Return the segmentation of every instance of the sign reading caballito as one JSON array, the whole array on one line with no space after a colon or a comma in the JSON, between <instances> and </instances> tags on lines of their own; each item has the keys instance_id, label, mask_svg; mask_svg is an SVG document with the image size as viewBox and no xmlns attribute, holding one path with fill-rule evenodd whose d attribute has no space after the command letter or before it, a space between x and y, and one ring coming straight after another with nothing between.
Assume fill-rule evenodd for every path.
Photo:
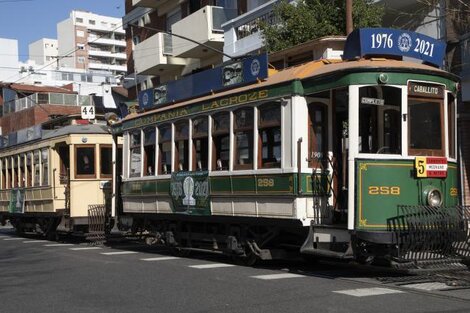
<instances>
[{"instance_id":1,"label":"sign reading caballito","mask_svg":"<svg viewBox=\"0 0 470 313\"><path fill-rule=\"evenodd\" d=\"M408 92L410 96L423 97L440 98L444 98L444 87L439 85L430 84L414 82L409 82L408 87Z\"/></svg>"},{"instance_id":2,"label":"sign reading caballito","mask_svg":"<svg viewBox=\"0 0 470 313\"><path fill-rule=\"evenodd\" d=\"M173 203L173 208L175 213L183 213L193 215L210 215L210 203L209 190L208 171L199 171L191 172L187 171L185 172L180 172L172 173L170 185L170 190Z\"/></svg>"}]
</instances>

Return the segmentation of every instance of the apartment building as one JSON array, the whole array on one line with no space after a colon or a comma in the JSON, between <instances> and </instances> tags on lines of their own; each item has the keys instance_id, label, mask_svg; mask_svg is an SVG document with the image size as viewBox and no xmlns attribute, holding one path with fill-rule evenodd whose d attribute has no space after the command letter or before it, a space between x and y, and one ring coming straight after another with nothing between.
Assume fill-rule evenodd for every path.
<instances>
[{"instance_id":1,"label":"apartment building","mask_svg":"<svg viewBox=\"0 0 470 313\"><path fill-rule=\"evenodd\" d=\"M55 65L53 61L57 60L58 54L58 39L42 38L29 44L28 48L29 54L29 60L34 61L35 64L40 65L45 65L50 64L53 66Z\"/></svg>"},{"instance_id":2,"label":"apartment building","mask_svg":"<svg viewBox=\"0 0 470 313\"><path fill-rule=\"evenodd\" d=\"M7 81L13 77L18 74L19 65L18 46L18 41L15 39L0 38L0 81Z\"/></svg>"},{"instance_id":3,"label":"apartment building","mask_svg":"<svg viewBox=\"0 0 470 313\"><path fill-rule=\"evenodd\" d=\"M60 67L65 67L89 70L103 70L110 71L116 75L127 72L125 48L126 49L125 33L121 25L121 19L117 18L99 15L93 13L81 11L71 11L69 18L57 24L57 30L59 47L58 52L60 59L58 63Z\"/></svg>"}]
</instances>

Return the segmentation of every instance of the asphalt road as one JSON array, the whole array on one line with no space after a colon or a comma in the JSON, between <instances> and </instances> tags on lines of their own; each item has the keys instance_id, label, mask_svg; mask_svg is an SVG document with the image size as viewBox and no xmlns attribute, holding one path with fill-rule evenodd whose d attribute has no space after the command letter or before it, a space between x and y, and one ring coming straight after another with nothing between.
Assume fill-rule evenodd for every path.
<instances>
[{"instance_id":1,"label":"asphalt road","mask_svg":"<svg viewBox=\"0 0 470 313\"><path fill-rule=\"evenodd\" d=\"M410 312L470 312L470 289L439 291L429 284L425 287L416 285L406 287L382 284L373 277L381 274L346 266L326 264L309 265L297 262L267 263L254 267L239 266L231 263L226 257L202 254L186 258L175 258L161 249L151 249L133 244L119 245L111 247L95 247L82 243L61 244L33 238L19 238L7 227L0 227L0 312L30 313L39 312L65 312L69 313L108 312L118 313L125 312L278 312L359 312L363 313Z\"/></svg>"}]
</instances>

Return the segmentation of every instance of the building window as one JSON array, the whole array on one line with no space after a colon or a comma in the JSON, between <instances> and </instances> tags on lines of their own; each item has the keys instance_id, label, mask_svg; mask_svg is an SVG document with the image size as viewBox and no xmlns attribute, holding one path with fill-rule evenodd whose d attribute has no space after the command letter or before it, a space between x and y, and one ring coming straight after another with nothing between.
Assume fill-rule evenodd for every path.
<instances>
[{"instance_id":1,"label":"building window","mask_svg":"<svg viewBox=\"0 0 470 313\"><path fill-rule=\"evenodd\" d=\"M92 178L96 177L95 172L95 146L90 145L86 146L82 145L76 147L75 153L76 169L76 178Z\"/></svg>"},{"instance_id":2,"label":"building window","mask_svg":"<svg viewBox=\"0 0 470 313\"><path fill-rule=\"evenodd\" d=\"M308 108L309 112L309 135L308 139L309 157L309 167L318 167L325 164L325 159L327 155L327 138L328 127L327 129L328 108L325 104L321 103L311 103Z\"/></svg>"},{"instance_id":3,"label":"building window","mask_svg":"<svg viewBox=\"0 0 470 313\"><path fill-rule=\"evenodd\" d=\"M96 23L96 21L94 20L90 20L87 22L91 25L95 25Z\"/></svg>"},{"instance_id":4,"label":"building window","mask_svg":"<svg viewBox=\"0 0 470 313\"><path fill-rule=\"evenodd\" d=\"M39 150L35 150L33 154L34 168L34 186L39 186L40 184L40 157Z\"/></svg>"},{"instance_id":5,"label":"building window","mask_svg":"<svg viewBox=\"0 0 470 313\"><path fill-rule=\"evenodd\" d=\"M140 177L141 175L141 159L142 161L141 152L141 132L142 131L138 130L131 133L130 136L130 177Z\"/></svg>"},{"instance_id":6,"label":"building window","mask_svg":"<svg viewBox=\"0 0 470 313\"><path fill-rule=\"evenodd\" d=\"M174 11L167 15L166 22L166 30L170 32L171 32L173 24L181 20L182 16L181 11L181 9L178 9Z\"/></svg>"},{"instance_id":7,"label":"building window","mask_svg":"<svg viewBox=\"0 0 470 313\"><path fill-rule=\"evenodd\" d=\"M100 145L100 176L103 178L108 178L112 177L112 170L113 166L112 159L112 147L107 145Z\"/></svg>"},{"instance_id":8,"label":"building window","mask_svg":"<svg viewBox=\"0 0 470 313\"><path fill-rule=\"evenodd\" d=\"M259 119L258 123L259 135L259 146L260 152L258 156L260 168L266 168L281 167L281 108L279 103L270 103L269 104L265 104L259 107Z\"/></svg>"},{"instance_id":9,"label":"building window","mask_svg":"<svg viewBox=\"0 0 470 313\"><path fill-rule=\"evenodd\" d=\"M212 163L212 170L229 170L230 146L230 112L222 112L213 115L212 120L213 120L212 129L213 154Z\"/></svg>"},{"instance_id":10,"label":"building window","mask_svg":"<svg viewBox=\"0 0 470 313\"><path fill-rule=\"evenodd\" d=\"M78 56L77 61L79 64L84 64L85 62L85 57L79 57Z\"/></svg>"},{"instance_id":11,"label":"building window","mask_svg":"<svg viewBox=\"0 0 470 313\"><path fill-rule=\"evenodd\" d=\"M76 23L83 23L83 18L76 17L78 18L75 19Z\"/></svg>"},{"instance_id":12,"label":"building window","mask_svg":"<svg viewBox=\"0 0 470 313\"><path fill-rule=\"evenodd\" d=\"M193 127L192 131L193 143L193 170L208 170L208 117L204 116L193 120Z\"/></svg>"},{"instance_id":13,"label":"building window","mask_svg":"<svg viewBox=\"0 0 470 313\"><path fill-rule=\"evenodd\" d=\"M144 176L151 176L155 175L155 165L156 143L156 132L155 127L150 127L145 129L144 130Z\"/></svg>"},{"instance_id":14,"label":"building window","mask_svg":"<svg viewBox=\"0 0 470 313\"><path fill-rule=\"evenodd\" d=\"M80 30L77 30L76 32L76 36L79 37L85 37L85 35L84 31Z\"/></svg>"},{"instance_id":15,"label":"building window","mask_svg":"<svg viewBox=\"0 0 470 313\"><path fill-rule=\"evenodd\" d=\"M49 183L49 160L48 149L42 149L41 152L41 170L42 178L41 185L43 186L47 186Z\"/></svg>"},{"instance_id":16,"label":"building window","mask_svg":"<svg viewBox=\"0 0 470 313\"><path fill-rule=\"evenodd\" d=\"M186 120L175 123L175 149L176 147L175 154L175 161L176 171L185 171L189 170L189 124L187 120Z\"/></svg>"},{"instance_id":17,"label":"building window","mask_svg":"<svg viewBox=\"0 0 470 313\"><path fill-rule=\"evenodd\" d=\"M172 139L171 129L171 125L163 125L159 127L159 141L158 139L159 147L159 165L158 170L159 170L158 174L167 174L171 173L171 156L172 144L171 137Z\"/></svg>"},{"instance_id":18,"label":"building window","mask_svg":"<svg viewBox=\"0 0 470 313\"><path fill-rule=\"evenodd\" d=\"M252 169L253 167L253 108L242 108L234 112L234 136L235 143L234 157L235 155L234 164L234 169Z\"/></svg>"}]
</instances>

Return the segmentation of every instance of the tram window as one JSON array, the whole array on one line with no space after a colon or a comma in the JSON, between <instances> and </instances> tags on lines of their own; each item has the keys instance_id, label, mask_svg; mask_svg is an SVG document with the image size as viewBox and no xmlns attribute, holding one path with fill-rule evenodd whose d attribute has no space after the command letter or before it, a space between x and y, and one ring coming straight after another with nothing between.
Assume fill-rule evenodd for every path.
<instances>
[{"instance_id":1,"label":"tram window","mask_svg":"<svg viewBox=\"0 0 470 313\"><path fill-rule=\"evenodd\" d=\"M76 166L76 178L92 178L96 177L95 172L95 147L90 145L86 146L82 145L83 146L76 146L75 154Z\"/></svg>"},{"instance_id":2,"label":"tram window","mask_svg":"<svg viewBox=\"0 0 470 313\"><path fill-rule=\"evenodd\" d=\"M416 99L410 98L408 101L409 108L408 112L409 118L409 155L421 155L444 156L443 137L443 118L442 120L443 113L442 102L438 100L420 99Z\"/></svg>"},{"instance_id":3,"label":"tram window","mask_svg":"<svg viewBox=\"0 0 470 313\"><path fill-rule=\"evenodd\" d=\"M112 147L108 145L100 145L100 174L101 178L108 178L112 177Z\"/></svg>"},{"instance_id":4,"label":"tram window","mask_svg":"<svg viewBox=\"0 0 470 313\"><path fill-rule=\"evenodd\" d=\"M229 112L222 112L214 115L213 116L212 133L213 147L212 170L229 170L230 146L230 116Z\"/></svg>"},{"instance_id":5,"label":"tram window","mask_svg":"<svg viewBox=\"0 0 470 313\"><path fill-rule=\"evenodd\" d=\"M42 185L45 186L49 184L49 163L48 150L46 149L42 149L41 152L42 178Z\"/></svg>"},{"instance_id":6,"label":"tram window","mask_svg":"<svg viewBox=\"0 0 470 313\"><path fill-rule=\"evenodd\" d=\"M145 129L144 130L144 176L151 176L155 175L155 164L156 142L156 132L155 127L150 127Z\"/></svg>"},{"instance_id":7,"label":"tram window","mask_svg":"<svg viewBox=\"0 0 470 313\"><path fill-rule=\"evenodd\" d=\"M259 143L260 152L258 157L259 159L259 168L266 168L281 167L281 106L277 103L268 103L270 104L265 104L259 107L259 120L258 124L259 132L259 137L260 145Z\"/></svg>"},{"instance_id":8,"label":"tram window","mask_svg":"<svg viewBox=\"0 0 470 313\"><path fill-rule=\"evenodd\" d=\"M17 188L18 186L18 157L16 156L14 156L11 158L13 175L12 186L13 188Z\"/></svg>"},{"instance_id":9,"label":"tram window","mask_svg":"<svg viewBox=\"0 0 470 313\"><path fill-rule=\"evenodd\" d=\"M129 177L140 177L141 175L141 132L142 131L138 130L130 134L130 173Z\"/></svg>"},{"instance_id":10,"label":"tram window","mask_svg":"<svg viewBox=\"0 0 470 313\"><path fill-rule=\"evenodd\" d=\"M158 174L171 174L171 151L172 147L171 138L171 125L165 125L159 127L159 161Z\"/></svg>"},{"instance_id":11,"label":"tram window","mask_svg":"<svg viewBox=\"0 0 470 313\"><path fill-rule=\"evenodd\" d=\"M401 89L393 87L383 86L370 86L360 88L359 93L359 153L401 154Z\"/></svg>"},{"instance_id":12,"label":"tram window","mask_svg":"<svg viewBox=\"0 0 470 313\"><path fill-rule=\"evenodd\" d=\"M12 161L10 157L6 158L7 162L7 184L8 188L12 188Z\"/></svg>"},{"instance_id":13,"label":"tram window","mask_svg":"<svg viewBox=\"0 0 470 313\"><path fill-rule=\"evenodd\" d=\"M187 171L189 168L189 121L185 120L175 123L175 148L176 146L175 155L175 171Z\"/></svg>"},{"instance_id":14,"label":"tram window","mask_svg":"<svg viewBox=\"0 0 470 313\"><path fill-rule=\"evenodd\" d=\"M39 186L40 184L40 161L39 150L35 150L33 154L34 164L34 186Z\"/></svg>"},{"instance_id":15,"label":"tram window","mask_svg":"<svg viewBox=\"0 0 470 313\"><path fill-rule=\"evenodd\" d=\"M28 152L30 153L27 153L26 167L26 186L28 187L32 187L32 181L33 176L32 171L32 161L33 157L32 152Z\"/></svg>"},{"instance_id":16,"label":"tram window","mask_svg":"<svg viewBox=\"0 0 470 313\"><path fill-rule=\"evenodd\" d=\"M308 108L309 112L309 139L308 143L309 149L309 167L317 167L322 165L327 155L327 136L328 132L327 123L328 114L327 106L322 103L311 103Z\"/></svg>"},{"instance_id":17,"label":"tram window","mask_svg":"<svg viewBox=\"0 0 470 313\"><path fill-rule=\"evenodd\" d=\"M253 108L243 108L234 112L235 119L234 126L235 151L234 169L253 169Z\"/></svg>"},{"instance_id":18,"label":"tram window","mask_svg":"<svg viewBox=\"0 0 470 313\"><path fill-rule=\"evenodd\" d=\"M451 158L456 158L455 145L455 111L456 113L455 106L455 97L451 94L449 92L448 97L448 101L447 105L448 111L448 133L449 138L448 142L449 156Z\"/></svg>"},{"instance_id":19,"label":"tram window","mask_svg":"<svg viewBox=\"0 0 470 313\"><path fill-rule=\"evenodd\" d=\"M193 144L193 170L208 170L208 116L203 117L194 119L192 124L193 126L192 130Z\"/></svg>"}]
</instances>

